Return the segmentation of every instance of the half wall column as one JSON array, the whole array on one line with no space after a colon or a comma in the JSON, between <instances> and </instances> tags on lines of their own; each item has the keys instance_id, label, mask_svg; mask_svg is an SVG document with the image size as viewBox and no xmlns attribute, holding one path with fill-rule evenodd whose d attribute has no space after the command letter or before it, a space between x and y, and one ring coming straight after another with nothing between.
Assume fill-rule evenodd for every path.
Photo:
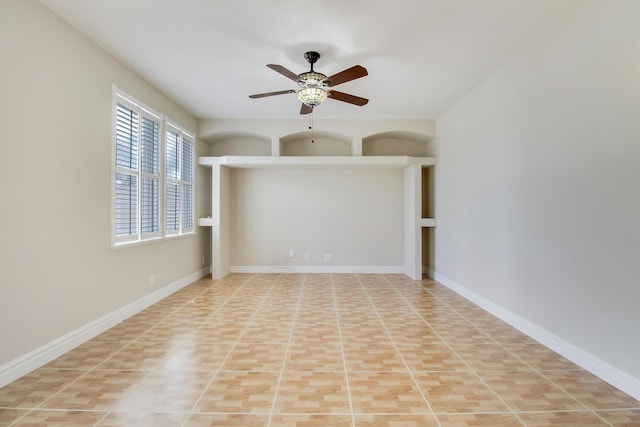
<instances>
[{"instance_id":1,"label":"half wall column","mask_svg":"<svg viewBox=\"0 0 640 427\"><path fill-rule=\"evenodd\" d=\"M280 138L276 136L272 136L271 139L271 155L274 156L280 156L280 149L281 147Z\"/></svg>"},{"instance_id":2,"label":"half wall column","mask_svg":"<svg viewBox=\"0 0 640 427\"><path fill-rule=\"evenodd\" d=\"M352 146L352 155L355 156L362 156L363 151L362 150L362 143L363 137L360 135L358 135L353 137Z\"/></svg>"}]
</instances>

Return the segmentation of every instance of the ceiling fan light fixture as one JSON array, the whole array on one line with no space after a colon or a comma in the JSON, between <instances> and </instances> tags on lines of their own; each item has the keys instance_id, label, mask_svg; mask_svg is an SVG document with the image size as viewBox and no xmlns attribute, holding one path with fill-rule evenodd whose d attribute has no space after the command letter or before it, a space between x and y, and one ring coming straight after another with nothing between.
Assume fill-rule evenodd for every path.
<instances>
[{"instance_id":1,"label":"ceiling fan light fixture","mask_svg":"<svg viewBox=\"0 0 640 427\"><path fill-rule=\"evenodd\" d=\"M327 97L327 92L323 88L316 86L308 86L299 90L297 93L298 98L301 102L310 107L315 107L324 101Z\"/></svg>"},{"instance_id":2,"label":"ceiling fan light fixture","mask_svg":"<svg viewBox=\"0 0 640 427\"><path fill-rule=\"evenodd\" d=\"M327 77L326 75L314 71L310 71L301 74L297 77L299 78L298 83L301 87L314 86L322 86L324 81Z\"/></svg>"}]
</instances>

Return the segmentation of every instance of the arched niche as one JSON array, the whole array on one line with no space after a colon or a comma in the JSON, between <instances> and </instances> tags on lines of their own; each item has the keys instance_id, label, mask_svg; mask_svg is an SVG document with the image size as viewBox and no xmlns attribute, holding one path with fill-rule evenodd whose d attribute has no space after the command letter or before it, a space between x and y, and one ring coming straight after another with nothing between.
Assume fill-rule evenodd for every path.
<instances>
[{"instance_id":1,"label":"arched niche","mask_svg":"<svg viewBox=\"0 0 640 427\"><path fill-rule=\"evenodd\" d=\"M352 155L352 138L345 135L327 131L304 131L284 136L280 138L280 154L283 156L348 156Z\"/></svg>"},{"instance_id":2,"label":"arched niche","mask_svg":"<svg viewBox=\"0 0 640 427\"><path fill-rule=\"evenodd\" d=\"M271 137L243 131L226 131L224 132L218 132L199 138L209 145L207 156L223 156L228 155L243 156L271 156Z\"/></svg>"},{"instance_id":3,"label":"arched niche","mask_svg":"<svg viewBox=\"0 0 640 427\"><path fill-rule=\"evenodd\" d=\"M368 136L362 139L362 150L363 156L395 156L400 155L418 157L435 157L435 149L432 136L410 131L389 131Z\"/></svg>"}]
</instances>

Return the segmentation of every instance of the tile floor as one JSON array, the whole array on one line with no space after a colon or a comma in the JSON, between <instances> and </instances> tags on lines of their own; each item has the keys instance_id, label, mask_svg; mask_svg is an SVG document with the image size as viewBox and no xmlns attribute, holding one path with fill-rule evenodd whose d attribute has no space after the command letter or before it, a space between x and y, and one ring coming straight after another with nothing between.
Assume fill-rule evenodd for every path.
<instances>
[{"instance_id":1,"label":"tile floor","mask_svg":"<svg viewBox=\"0 0 640 427\"><path fill-rule=\"evenodd\" d=\"M432 280L413 281L401 275L301 274L233 274L217 282L205 277L32 373L0 389L0 425L21 426L61 425L69 426L465 426L640 426L640 402L617 390L525 336Z\"/></svg>"}]
</instances>

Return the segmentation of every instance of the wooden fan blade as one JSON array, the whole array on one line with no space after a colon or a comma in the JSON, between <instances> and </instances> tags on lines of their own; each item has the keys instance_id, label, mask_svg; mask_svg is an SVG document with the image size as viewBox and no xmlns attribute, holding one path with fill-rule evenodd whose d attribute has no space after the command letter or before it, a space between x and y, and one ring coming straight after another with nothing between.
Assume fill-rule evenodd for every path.
<instances>
[{"instance_id":1,"label":"wooden fan blade","mask_svg":"<svg viewBox=\"0 0 640 427\"><path fill-rule=\"evenodd\" d=\"M273 92L265 93L250 95L249 98L255 99L265 97L285 94L294 93L297 91L290 89L292 90L286 90Z\"/></svg>"},{"instance_id":2,"label":"wooden fan blade","mask_svg":"<svg viewBox=\"0 0 640 427\"><path fill-rule=\"evenodd\" d=\"M266 66L281 74L297 83L298 81L298 75L294 73L286 68L280 65L274 64L269 64Z\"/></svg>"},{"instance_id":3,"label":"wooden fan blade","mask_svg":"<svg viewBox=\"0 0 640 427\"><path fill-rule=\"evenodd\" d=\"M311 107L303 103L302 104L300 112L301 115L308 114L312 113L313 109L313 107Z\"/></svg>"},{"instance_id":4,"label":"wooden fan blade","mask_svg":"<svg viewBox=\"0 0 640 427\"><path fill-rule=\"evenodd\" d=\"M345 70L344 70L325 79L325 83L330 87L334 86L353 80L363 77L368 75L367 69L359 65L357 65Z\"/></svg>"},{"instance_id":5,"label":"wooden fan blade","mask_svg":"<svg viewBox=\"0 0 640 427\"><path fill-rule=\"evenodd\" d=\"M328 97L334 99L352 104L360 106L366 105L369 100L365 98L363 98L353 95L333 90L328 90Z\"/></svg>"}]
</instances>

